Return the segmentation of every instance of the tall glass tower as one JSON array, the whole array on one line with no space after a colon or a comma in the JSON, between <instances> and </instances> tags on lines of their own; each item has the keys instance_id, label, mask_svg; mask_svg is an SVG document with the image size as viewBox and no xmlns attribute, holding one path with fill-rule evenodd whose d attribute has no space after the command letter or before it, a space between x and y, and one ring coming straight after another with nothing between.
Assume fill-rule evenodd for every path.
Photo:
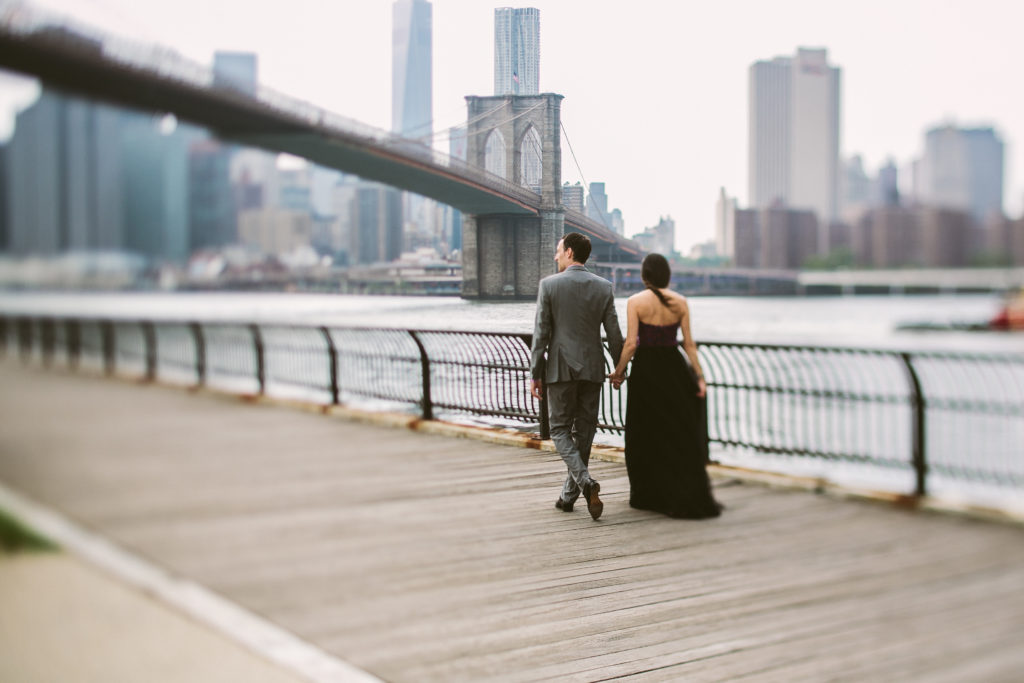
<instances>
[{"instance_id":1,"label":"tall glass tower","mask_svg":"<svg viewBox=\"0 0 1024 683\"><path fill-rule=\"evenodd\" d=\"M494 94L499 96L508 94L521 95L534 95L539 93L540 29L539 10L534 8L505 8L495 8L494 73Z\"/></svg>"},{"instance_id":2,"label":"tall glass tower","mask_svg":"<svg viewBox=\"0 0 1024 683\"><path fill-rule=\"evenodd\" d=\"M920 200L928 205L969 211L976 221L981 222L991 213L1002 213L1004 176L1004 144L992 127L972 128L961 128L951 125L943 125L927 130L924 155L919 164Z\"/></svg>"},{"instance_id":3,"label":"tall glass tower","mask_svg":"<svg viewBox=\"0 0 1024 683\"><path fill-rule=\"evenodd\" d=\"M426 0L396 0L393 5L392 131L407 137L428 138L432 135L432 4Z\"/></svg>"},{"instance_id":4,"label":"tall glass tower","mask_svg":"<svg viewBox=\"0 0 1024 683\"><path fill-rule=\"evenodd\" d=\"M749 70L749 205L753 208L765 208L779 203L790 208L814 210L823 229L838 216L840 122L840 88L841 70L828 63L826 49L799 48L795 57L778 57L771 61L758 61Z\"/></svg>"}]
</instances>

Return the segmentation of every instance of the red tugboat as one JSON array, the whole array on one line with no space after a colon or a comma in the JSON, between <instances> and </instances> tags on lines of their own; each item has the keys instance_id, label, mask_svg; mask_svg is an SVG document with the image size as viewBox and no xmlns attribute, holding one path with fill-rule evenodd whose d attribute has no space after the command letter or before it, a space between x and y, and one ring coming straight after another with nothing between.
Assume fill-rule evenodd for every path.
<instances>
[{"instance_id":1,"label":"red tugboat","mask_svg":"<svg viewBox=\"0 0 1024 683\"><path fill-rule=\"evenodd\" d=\"M1015 294L1008 297L1005 303L998 313L988 323L989 328L1000 330L1024 330L1024 290L1020 290Z\"/></svg>"}]
</instances>

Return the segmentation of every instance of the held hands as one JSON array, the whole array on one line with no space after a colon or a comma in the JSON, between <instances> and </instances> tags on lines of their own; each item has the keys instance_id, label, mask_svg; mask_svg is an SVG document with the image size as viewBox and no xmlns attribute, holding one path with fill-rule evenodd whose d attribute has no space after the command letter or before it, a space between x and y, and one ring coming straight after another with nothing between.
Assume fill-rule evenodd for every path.
<instances>
[{"instance_id":1,"label":"held hands","mask_svg":"<svg viewBox=\"0 0 1024 683\"><path fill-rule=\"evenodd\" d=\"M543 383L542 380L537 379L533 379L531 382L531 395L539 401L542 400Z\"/></svg>"},{"instance_id":2,"label":"held hands","mask_svg":"<svg viewBox=\"0 0 1024 683\"><path fill-rule=\"evenodd\" d=\"M621 386L625 379L624 373L620 373L616 371L611 372L607 376L611 383L614 389L618 390Z\"/></svg>"}]
</instances>

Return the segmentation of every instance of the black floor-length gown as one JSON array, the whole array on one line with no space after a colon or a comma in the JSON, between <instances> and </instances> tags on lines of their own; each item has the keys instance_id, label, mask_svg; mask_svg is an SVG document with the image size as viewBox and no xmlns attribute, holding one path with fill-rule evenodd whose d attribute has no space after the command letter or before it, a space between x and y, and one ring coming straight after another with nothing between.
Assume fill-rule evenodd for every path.
<instances>
[{"instance_id":1,"label":"black floor-length gown","mask_svg":"<svg viewBox=\"0 0 1024 683\"><path fill-rule=\"evenodd\" d=\"M700 519L720 516L721 507L714 499L706 469L707 447L696 380L676 343L677 324L664 326L650 325L640 322L638 349L633 358L628 383L625 441L625 457L630 485L630 505L635 508L660 512L674 518Z\"/></svg>"}]
</instances>

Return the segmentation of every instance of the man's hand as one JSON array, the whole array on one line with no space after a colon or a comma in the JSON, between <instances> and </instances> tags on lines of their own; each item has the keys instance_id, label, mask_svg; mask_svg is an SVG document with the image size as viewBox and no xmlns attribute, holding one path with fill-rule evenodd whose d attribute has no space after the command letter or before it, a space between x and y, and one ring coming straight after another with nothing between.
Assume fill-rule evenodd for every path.
<instances>
[{"instance_id":1,"label":"man's hand","mask_svg":"<svg viewBox=\"0 0 1024 683\"><path fill-rule=\"evenodd\" d=\"M614 389L618 390L625 379L624 375L613 372L607 376L611 383Z\"/></svg>"},{"instance_id":2,"label":"man's hand","mask_svg":"<svg viewBox=\"0 0 1024 683\"><path fill-rule=\"evenodd\" d=\"M543 383L542 380L537 379L533 379L531 382L531 394L534 398L538 400L542 400Z\"/></svg>"}]
</instances>

